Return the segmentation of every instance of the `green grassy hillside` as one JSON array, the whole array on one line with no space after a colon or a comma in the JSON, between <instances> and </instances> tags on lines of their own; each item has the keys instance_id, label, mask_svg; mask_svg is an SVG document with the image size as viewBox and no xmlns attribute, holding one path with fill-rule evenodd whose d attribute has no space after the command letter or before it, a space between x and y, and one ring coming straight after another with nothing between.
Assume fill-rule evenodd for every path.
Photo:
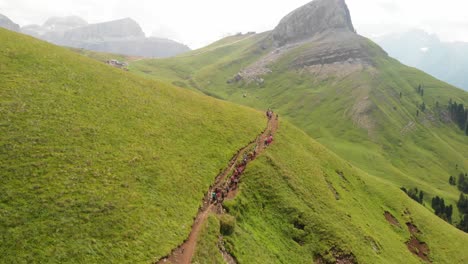
<instances>
[{"instance_id":1,"label":"green grassy hillside","mask_svg":"<svg viewBox=\"0 0 468 264\"><path fill-rule=\"evenodd\" d=\"M274 145L247 170L241 187L239 197L228 205L228 212L236 217L237 221L236 231L226 239L231 250L240 263L311 263L320 254L334 263L332 253L327 256L324 252L340 251L344 254L352 253L358 263L421 263L420 259L410 253L404 243L411 237L405 223L412 222L422 232L416 236L430 247L430 259L436 263L465 263L468 259L468 253L464 249L468 240L468 235L454 228L417 203L411 200L397 188L389 185L388 181L365 173L333 154L302 132L283 121ZM400 226L393 226L383 217L386 210L395 216Z\"/></svg>"},{"instance_id":2,"label":"green grassy hillside","mask_svg":"<svg viewBox=\"0 0 468 264\"><path fill-rule=\"evenodd\" d=\"M265 122L261 113L159 82L144 79L35 39L0 29L0 263L149 263L167 254L187 237L201 199L216 175L238 149L254 138L264 128Z\"/></svg>"},{"instance_id":3,"label":"green grassy hillside","mask_svg":"<svg viewBox=\"0 0 468 264\"><path fill-rule=\"evenodd\" d=\"M436 195L442 196L454 206L459 196L459 191L448 183L449 176L468 171L468 138L450 121L446 120L446 107L450 99L468 105L468 93L437 80L423 72L405 66L385 55L378 46L369 41L363 44L370 54L373 65L356 69L348 67L324 70L321 74L306 68L292 67L296 59L314 47L314 43L306 43L291 49L267 65L271 72L260 76L265 82L246 82L228 83L237 73L267 55L277 52L274 48L269 48L267 33L253 35L225 39L209 48L193 52L189 55L168 59L139 61L131 65L132 71L154 78L165 78L180 86L196 89L213 96L260 109L271 107L309 135L345 159L362 169L385 180L394 187L419 188L427 194L425 200L430 210L430 199ZM415 89L421 84L424 88L424 96L419 95ZM418 110L423 102L426 106L425 112ZM459 218L456 211L453 220L458 223Z\"/></svg>"},{"instance_id":4,"label":"green grassy hillside","mask_svg":"<svg viewBox=\"0 0 468 264\"><path fill-rule=\"evenodd\" d=\"M328 263L422 263L420 259L409 251L406 244L412 236L407 226L407 222L413 224L420 232L413 235L429 248L428 258L434 263L465 263L468 259L468 253L464 249L468 239L468 235L448 224L408 197L398 189L379 177L370 175L358 169L331 152L300 130L283 121L271 148L248 167L243 177L238 196L232 201L225 202L228 213L236 219L233 233L224 236L225 246L240 263L325 263L317 262L319 258ZM220 251L215 250L219 233L219 221L212 217L207 223L199 241L197 253L194 263L222 263ZM385 211L395 216L395 224L391 224L385 217ZM347 256L355 262L336 262Z\"/></svg>"},{"instance_id":5,"label":"green grassy hillside","mask_svg":"<svg viewBox=\"0 0 468 264\"><path fill-rule=\"evenodd\" d=\"M264 56L276 52L268 44L267 34L232 36L202 49L169 59L136 61L132 64L128 73L34 39L0 29L0 134L0 257L2 263L54 262L61 263L149 263L168 253L186 238L201 198L216 175L238 148L254 138L264 128L265 122L261 113L205 96L201 93L260 109L272 107L280 113L281 125L273 146L249 166L243 177L239 194L235 200L226 203L228 213L236 218L235 232L224 237L228 251L241 263L310 263L318 259L335 264L337 258L352 258L359 263L421 263L404 244L412 237L406 226L409 221L421 231L413 235L429 247L429 258L435 263L464 263L468 261L466 247L468 236L434 215L430 208L430 199L437 194L453 204L459 192L447 183L449 176L468 169L467 137L443 116L448 99L468 103L468 94L383 55L375 44L367 43L374 65L343 74L337 71L318 76L291 66L296 58L314 46L309 43L292 49L269 65L273 72L261 76L265 82L226 83L241 70ZM220 224L212 215L204 226L194 259L198 263L222 263L222 258L217 247ZM421 188L426 194L424 207L412 200L399 190L400 186ZM384 212L390 212L399 224L393 225L385 219ZM102 60L104 55L81 52L87 56ZM415 92L420 83L425 89L424 97ZM417 109L424 102L427 109L416 116Z\"/></svg>"}]
</instances>

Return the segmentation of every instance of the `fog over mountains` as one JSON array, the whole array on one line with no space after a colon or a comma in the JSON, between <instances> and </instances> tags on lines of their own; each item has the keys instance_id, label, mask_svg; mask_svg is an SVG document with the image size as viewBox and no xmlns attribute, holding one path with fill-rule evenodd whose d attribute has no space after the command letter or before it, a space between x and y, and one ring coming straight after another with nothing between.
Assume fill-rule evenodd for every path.
<instances>
[{"instance_id":1,"label":"fog over mountains","mask_svg":"<svg viewBox=\"0 0 468 264\"><path fill-rule=\"evenodd\" d=\"M82 18L75 16L49 18L43 25L27 25L21 28L7 17L0 15L0 26L12 30L21 32L47 41L58 45L91 50L102 52L106 52L145 57L170 57L190 50L187 46L172 40L153 37L146 37L139 24L131 18L126 18L102 23L90 24Z\"/></svg>"},{"instance_id":2,"label":"fog over mountains","mask_svg":"<svg viewBox=\"0 0 468 264\"><path fill-rule=\"evenodd\" d=\"M20 26L19 25L15 23L7 17L1 14L0 15L0 27L1 27L14 31L18 31L20 30Z\"/></svg>"},{"instance_id":3,"label":"fog over mountains","mask_svg":"<svg viewBox=\"0 0 468 264\"><path fill-rule=\"evenodd\" d=\"M443 42L436 36L421 30L412 30L407 32L386 35L373 39L380 45L393 57L410 66L418 68L442 80L468 91L468 43L460 42Z\"/></svg>"}]
</instances>

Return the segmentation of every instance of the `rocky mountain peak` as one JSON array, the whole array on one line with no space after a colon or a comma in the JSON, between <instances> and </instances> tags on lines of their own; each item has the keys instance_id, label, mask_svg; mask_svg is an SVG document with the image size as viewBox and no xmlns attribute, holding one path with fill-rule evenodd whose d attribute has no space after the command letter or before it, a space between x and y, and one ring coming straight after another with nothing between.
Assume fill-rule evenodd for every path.
<instances>
[{"instance_id":1,"label":"rocky mountain peak","mask_svg":"<svg viewBox=\"0 0 468 264\"><path fill-rule=\"evenodd\" d=\"M344 0L315 0L295 10L282 19L272 33L273 39L278 46L282 46L289 43L292 43L308 39L313 37L317 34L327 31L340 31L355 32L351 19L350 13Z\"/></svg>"}]
</instances>

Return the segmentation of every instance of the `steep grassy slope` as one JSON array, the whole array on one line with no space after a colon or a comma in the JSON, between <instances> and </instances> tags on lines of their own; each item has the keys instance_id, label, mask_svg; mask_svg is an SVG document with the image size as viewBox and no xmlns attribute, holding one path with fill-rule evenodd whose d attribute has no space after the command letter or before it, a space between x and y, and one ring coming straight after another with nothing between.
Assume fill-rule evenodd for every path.
<instances>
[{"instance_id":1,"label":"steep grassy slope","mask_svg":"<svg viewBox=\"0 0 468 264\"><path fill-rule=\"evenodd\" d=\"M202 196L218 172L239 148L254 138L264 127L265 123L262 115L257 112L158 82L146 80L35 39L0 29L0 263L148 263L166 254L186 238Z\"/></svg>"},{"instance_id":2,"label":"steep grassy slope","mask_svg":"<svg viewBox=\"0 0 468 264\"><path fill-rule=\"evenodd\" d=\"M421 241L425 241L431 250L430 257L435 263L467 263L468 253L464 249L468 240L468 236L437 217L384 180L367 174L334 155L301 131L283 121L274 144L268 151L248 168L244 176L239 195L228 207L228 211L237 218L236 230L232 236L228 236L229 247L240 263L310 263L320 255L333 261L332 252L327 257L324 252L340 251L343 255L353 253L358 263L420 263L420 260L409 252L405 244L409 239L410 235L405 223L411 222L418 227L421 233L416 235ZM400 226L391 225L383 216L386 210L395 216Z\"/></svg>"},{"instance_id":3,"label":"steep grassy slope","mask_svg":"<svg viewBox=\"0 0 468 264\"><path fill-rule=\"evenodd\" d=\"M190 56L161 60L140 61L131 65L131 70L154 77L171 79L175 83L181 83L210 95L261 109L271 107L327 147L367 172L385 179L394 186L417 187L426 193L426 203L437 194L454 204L459 194L455 187L449 186L448 177L468 170L468 156L467 137L455 125L444 118L444 112L449 99L468 104L468 93L437 80L417 70L407 67L388 57L372 42L362 44L372 56L372 66L354 68L350 65L334 68L324 68L320 70L293 66L297 59L314 47L314 43L308 43L286 50L283 55L267 64L272 72L260 76L265 82L248 82L244 80L232 84L226 83L240 71L266 55L279 52L268 45L267 33L251 36L244 36L244 40L224 39L221 47L198 52ZM420 96L415 90L420 83L425 89L424 96ZM423 101L427 111L416 114ZM458 214L453 219L458 222Z\"/></svg>"}]
</instances>

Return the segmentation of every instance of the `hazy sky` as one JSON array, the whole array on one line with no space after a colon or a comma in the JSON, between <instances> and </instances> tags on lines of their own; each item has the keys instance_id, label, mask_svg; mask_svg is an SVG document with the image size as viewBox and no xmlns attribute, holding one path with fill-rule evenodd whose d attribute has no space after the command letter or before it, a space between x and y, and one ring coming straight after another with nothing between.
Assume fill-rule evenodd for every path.
<instances>
[{"instance_id":1,"label":"hazy sky","mask_svg":"<svg viewBox=\"0 0 468 264\"><path fill-rule=\"evenodd\" d=\"M218 0L123 0L0 0L0 12L22 26L29 24L42 24L48 17L57 16L77 15L91 23L102 22L127 17L133 18L140 24L147 35L153 35L175 39L188 45L192 48L197 48L210 43L228 34L251 31L260 32L273 29L282 17L296 8L311 0L291 0L283 1L261 0L232 0L228 1ZM468 41L468 1L460 0L347 0L355 27L360 34L368 37L387 33L403 31L412 28L419 28L438 35L445 41Z\"/></svg>"}]
</instances>

